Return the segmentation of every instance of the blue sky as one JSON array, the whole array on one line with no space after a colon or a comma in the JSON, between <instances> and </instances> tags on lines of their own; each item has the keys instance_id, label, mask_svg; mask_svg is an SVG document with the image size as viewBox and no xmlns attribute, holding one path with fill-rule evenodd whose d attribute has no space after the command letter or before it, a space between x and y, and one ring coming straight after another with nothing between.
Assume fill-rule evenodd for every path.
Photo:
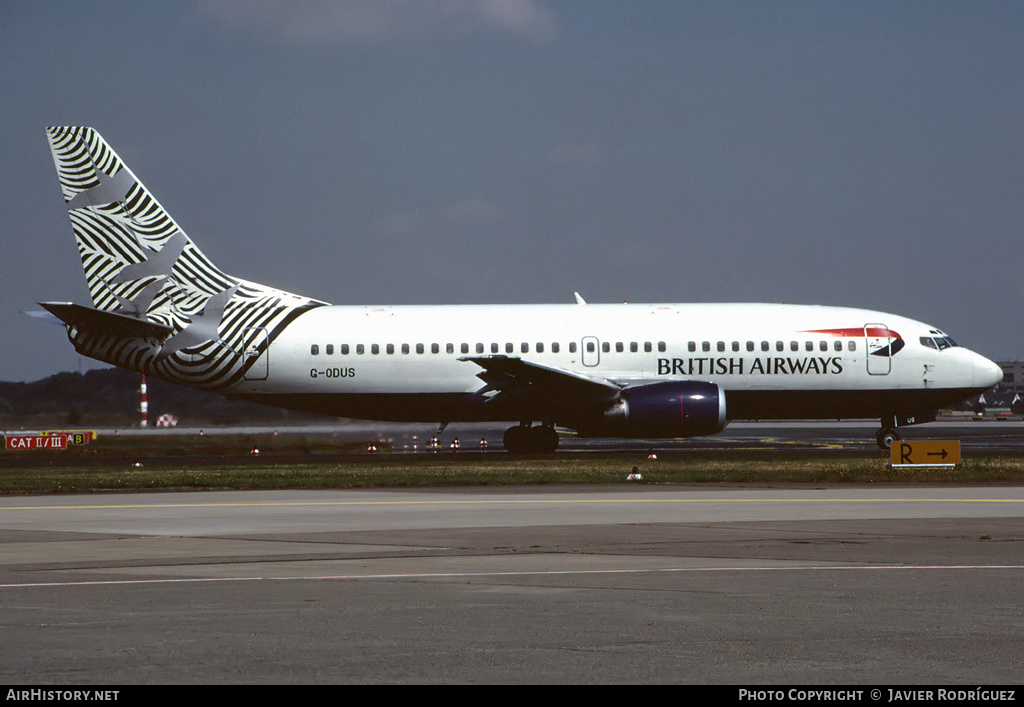
<instances>
[{"instance_id":1,"label":"blue sky","mask_svg":"<svg viewBox=\"0 0 1024 707\"><path fill-rule=\"evenodd\" d=\"M232 274L339 304L571 302L574 289L593 302L776 301L849 305L897 313L935 324L968 347L999 360L1022 357L1021 268L1024 219L1024 6L1023 2L701 2L510 0L377 0L136 3L6 1L0 8L0 156L0 227L6 256L0 259L0 380L31 380L92 365L76 356L61 331L20 314L40 300L88 300L43 130L54 123L96 127L205 253Z\"/></svg>"}]
</instances>

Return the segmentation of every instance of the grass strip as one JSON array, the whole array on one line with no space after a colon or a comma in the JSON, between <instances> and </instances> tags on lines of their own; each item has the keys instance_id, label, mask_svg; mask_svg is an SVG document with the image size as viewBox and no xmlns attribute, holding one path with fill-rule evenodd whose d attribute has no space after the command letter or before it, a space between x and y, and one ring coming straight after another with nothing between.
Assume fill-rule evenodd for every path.
<instances>
[{"instance_id":1,"label":"grass strip","mask_svg":"<svg viewBox=\"0 0 1024 707\"><path fill-rule=\"evenodd\" d=\"M694 483L739 484L914 483L1019 483L1024 481L1024 458L972 457L955 469L891 469L882 455L851 456L799 455L730 454L729 458L663 453L654 461L639 453L592 454L562 454L533 458L519 458L499 453L432 457L393 454L367 455L350 460L316 459L207 460L201 463L171 460L152 463L143 457L139 465L116 459L87 466L61 465L57 459L51 466L6 466L0 470L0 494L50 494L121 491L225 490L423 487L546 484L690 484ZM626 481L635 465L643 481Z\"/></svg>"}]
</instances>

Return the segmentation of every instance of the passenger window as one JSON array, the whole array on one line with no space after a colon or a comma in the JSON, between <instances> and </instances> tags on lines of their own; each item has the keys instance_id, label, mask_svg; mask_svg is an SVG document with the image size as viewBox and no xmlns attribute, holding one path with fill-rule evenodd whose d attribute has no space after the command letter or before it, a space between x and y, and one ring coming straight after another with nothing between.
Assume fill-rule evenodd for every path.
<instances>
[{"instance_id":1,"label":"passenger window","mask_svg":"<svg viewBox=\"0 0 1024 707\"><path fill-rule=\"evenodd\" d=\"M313 344L310 349L311 355L315 356L320 354L319 353L319 345L315 344Z\"/></svg>"},{"instance_id":2,"label":"passenger window","mask_svg":"<svg viewBox=\"0 0 1024 707\"><path fill-rule=\"evenodd\" d=\"M485 347L483 343L477 343L476 346L476 353L481 354L485 353Z\"/></svg>"},{"instance_id":3,"label":"passenger window","mask_svg":"<svg viewBox=\"0 0 1024 707\"><path fill-rule=\"evenodd\" d=\"M740 346L740 342L736 341L732 342L732 347L731 347L733 352L739 352L741 347Z\"/></svg>"},{"instance_id":4,"label":"passenger window","mask_svg":"<svg viewBox=\"0 0 1024 707\"><path fill-rule=\"evenodd\" d=\"M505 353L510 354L514 352L514 346L511 342L507 342L505 346Z\"/></svg>"},{"instance_id":5,"label":"passenger window","mask_svg":"<svg viewBox=\"0 0 1024 707\"><path fill-rule=\"evenodd\" d=\"M850 340L847 345L848 351L853 352L857 351L857 346L856 341L852 340Z\"/></svg>"},{"instance_id":6,"label":"passenger window","mask_svg":"<svg viewBox=\"0 0 1024 707\"><path fill-rule=\"evenodd\" d=\"M653 347L651 342L644 342L644 353L648 353L652 352Z\"/></svg>"},{"instance_id":7,"label":"passenger window","mask_svg":"<svg viewBox=\"0 0 1024 707\"><path fill-rule=\"evenodd\" d=\"M576 353L577 349L577 347L576 342L570 342L569 347L569 352L572 353Z\"/></svg>"},{"instance_id":8,"label":"passenger window","mask_svg":"<svg viewBox=\"0 0 1024 707\"><path fill-rule=\"evenodd\" d=\"M703 352L708 352L712 349L711 348L710 342L706 341L703 341L701 347Z\"/></svg>"},{"instance_id":9,"label":"passenger window","mask_svg":"<svg viewBox=\"0 0 1024 707\"><path fill-rule=\"evenodd\" d=\"M819 350L822 352L827 352L828 350L828 342L823 340L819 342Z\"/></svg>"},{"instance_id":10,"label":"passenger window","mask_svg":"<svg viewBox=\"0 0 1024 707\"><path fill-rule=\"evenodd\" d=\"M635 353L639 351L637 342L631 342L630 345L630 352Z\"/></svg>"},{"instance_id":11,"label":"passenger window","mask_svg":"<svg viewBox=\"0 0 1024 707\"><path fill-rule=\"evenodd\" d=\"M813 352L814 350L814 343L811 341L806 341L805 344L805 350L809 352Z\"/></svg>"},{"instance_id":12,"label":"passenger window","mask_svg":"<svg viewBox=\"0 0 1024 707\"><path fill-rule=\"evenodd\" d=\"M747 341L746 344L746 351L749 352L754 352L755 350L755 343L752 341Z\"/></svg>"},{"instance_id":13,"label":"passenger window","mask_svg":"<svg viewBox=\"0 0 1024 707\"><path fill-rule=\"evenodd\" d=\"M380 354L380 349L378 344L372 344L371 347L371 354L376 355Z\"/></svg>"},{"instance_id":14,"label":"passenger window","mask_svg":"<svg viewBox=\"0 0 1024 707\"><path fill-rule=\"evenodd\" d=\"M725 352L726 350L726 346L725 342L721 341L720 341L718 342L717 343L717 351L720 352Z\"/></svg>"},{"instance_id":15,"label":"passenger window","mask_svg":"<svg viewBox=\"0 0 1024 707\"><path fill-rule=\"evenodd\" d=\"M342 344L341 347L341 351L340 351L342 355L349 355L350 351L350 346L347 344Z\"/></svg>"},{"instance_id":16,"label":"passenger window","mask_svg":"<svg viewBox=\"0 0 1024 707\"><path fill-rule=\"evenodd\" d=\"M834 344L834 350L837 352L842 352L843 348L843 343L841 340L837 340Z\"/></svg>"},{"instance_id":17,"label":"passenger window","mask_svg":"<svg viewBox=\"0 0 1024 707\"><path fill-rule=\"evenodd\" d=\"M661 352L665 352L667 347L666 348L666 343L663 341L659 341L658 344L658 351Z\"/></svg>"},{"instance_id":18,"label":"passenger window","mask_svg":"<svg viewBox=\"0 0 1024 707\"><path fill-rule=\"evenodd\" d=\"M556 353L556 354L560 352L560 346L558 342L552 342L551 347L552 353ZM569 350L574 350L571 346Z\"/></svg>"},{"instance_id":19,"label":"passenger window","mask_svg":"<svg viewBox=\"0 0 1024 707\"><path fill-rule=\"evenodd\" d=\"M544 346L543 342L537 342L536 345L536 350L537 354L544 353Z\"/></svg>"},{"instance_id":20,"label":"passenger window","mask_svg":"<svg viewBox=\"0 0 1024 707\"><path fill-rule=\"evenodd\" d=\"M768 341L762 341L761 344L761 351L766 352L770 350L770 345Z\"/></svg>"},{"instance_id":21,"label":"passenger window","mask_svg":"<svg viewBox=\"0 0 1024 707\"><path fill-rule=\"evenodd\" d=\"M794 352L799 351L799 342L795 341L791 341L790 344L790 350Z\"/></svg>"},{"instance_id":22,"label":"passenger window","mask_svg":"<svg viewBox=\"0 0 1024 707\"><path fill-rule=\"evenodd\" d=\"M356 345L356 351L357 355L363 355L365 352L365 347L363 344L360 344Z\"/></svg>"},{"instance_id":23,"label":"passenger window","mask_svg":"<svg viewBox=\"0 0 1024 707\"><path fill-rule=\"evenodd\" d=\"M695 352L696 350L696 342L691 341L689 342L688 343L688 351L691 352Z\"/></svg>"},{"instance_id":24,"label":"passenger window","mask_svg":"<svg viewBox=\"0 0 1024 707\"><path fill-rule=\"evenodd\" d=\"M610 352L610 343L606 341L602 343L602 350L605 354Z\"/></svg>"},{"instance_id":25,"label":"passenger window","mask_svg":"<svg viewBox=\"0 0 1024 707\"><path fill-rule=\"evenodd\" d=\"M332 344L327 344L325 347L325 351L326 355L333 355L334 353L334 345Z\"/></svg>"},{"instance_id":26,"label":"passenger window","mask_svg":"<svg viewBox=\"0 0 1024 707\"><path fill-rule=\"evenodd\" d=\"M785 347L784 346L784 342L780 341L776 341L776 350L780 352L784 351Z\"/></svg>"},{"instance_id":27,"label":"passenger window","mask_svg":"<svg viewBox=\"0 0 1024 707\"><path fill-rule=\"evenodd\" d=\"M394 345L390 343L386 345L386 353L390 355L394 354L395 350L395 349Z\"/></svg>"},{"instance_id":28,"label":"passenger window","mask_svg":"<svg viewBox=\"0 0 1024 707\"><path fill-rule=\"evenodd\" d=\"M468 354L469 352L469 344L467 343L462 343L460 347L460 350L462 354Z\"/></svg>"},{"instance_id":29,"label":"passenger window","mask_svg":"<svg viewBox=\"0 0 1024 707\"><path fill-rule=\"evenodd\" d=\"M587 352L590 353L594 353L596 349L594 342L587 342Z\"/></svg>"},{"instance_id":30,"label":"passenger window","mask_svg":"<svg viewBox=\"0 0 1024 707\"><path fill-rule=\"evenodd\" d=\"M616 342L615 347L616 353L620 353L624 352L624 346L622 342Z\"/></svg>"},{"instance_id":31,"label":"passenger window","mask_svg":"<svg viewBox=\"0 0 1024 707\"><path fill-rule=\"evenodd\" d=\"M490 346L491 353L496 355L499 351L499 346L496 342L492 342Z\"/></svg>"},{"instance_id":32,"label":"passenger window","mask_svg":"<svg viewBox=\"0 0 1024 707\"><path fill-rule=\"evenodd\" d=\"M446 353L449 354L453 354L454 352L454 348L455 348L453 343L447 343L446 346Z\"/></svg>"}]
</instances>

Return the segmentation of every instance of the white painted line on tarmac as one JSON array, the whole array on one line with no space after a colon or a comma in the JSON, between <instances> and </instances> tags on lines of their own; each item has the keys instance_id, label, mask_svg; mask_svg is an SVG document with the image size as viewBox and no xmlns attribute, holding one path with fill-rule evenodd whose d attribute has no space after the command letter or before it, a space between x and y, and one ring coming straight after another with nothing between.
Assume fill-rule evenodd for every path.
<instances>
[{"instance_id":1,"label":"white painted line on tarmac","mask_svg":"<svg viewBox=\"0 0 1024 707\"><path fill-rule=\"evenodd\" d=\"M412 573L388 573L376 574L244 577L155 579L137 580L102 580L0 584L0 589L55 587L112 586L136 585L240 582L267 581L338 581L456 579L496 577L533 576L621 575L630 574L740 572L824 572L847 571L964 571L987 570L1024 570L1024 565L847 565L843 566L810 565L778 567L765 566L749 567L629 568L617 569L468 572Z\"/></svg>"}]
</instances>

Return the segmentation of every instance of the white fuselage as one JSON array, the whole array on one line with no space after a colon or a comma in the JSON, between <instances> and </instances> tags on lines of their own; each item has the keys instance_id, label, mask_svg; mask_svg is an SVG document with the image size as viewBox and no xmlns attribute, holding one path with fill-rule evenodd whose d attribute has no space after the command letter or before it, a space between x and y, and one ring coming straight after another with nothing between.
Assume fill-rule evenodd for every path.
<instances>
[{"instance_id":1,"label":"white fuselage","mask_svg":"<svg viewBox=\"0 0 1024 707\"><path fill-rule=\"evenodd\" d=\"M250 398L288 396L283 404L353 417L452 421L462 419L510 419L508 409L489 410L471 400L483 387L481 367L467 358L508 357L624 386L665 381L693 380L719 383L725 392L730 418L767 417L858 417L922 411L953 403L996 384L1002 375L997 365L972 351L953 345L935 327L896 315L852 308L775 304L590 304L582 305L368 306L323 306L305 313L289 325L229 394ZM306 395L321 402L308 406L298 401Z\"/></svg>"}]
</instances>

